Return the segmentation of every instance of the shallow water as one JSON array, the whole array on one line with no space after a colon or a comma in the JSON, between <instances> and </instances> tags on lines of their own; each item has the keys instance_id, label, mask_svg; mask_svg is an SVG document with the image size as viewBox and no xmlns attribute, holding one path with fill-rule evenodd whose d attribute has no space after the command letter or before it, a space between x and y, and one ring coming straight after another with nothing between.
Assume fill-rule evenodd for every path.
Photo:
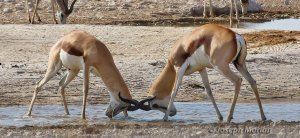
<instances>
[{"instance_id":1,"label":"shallow water","mask_svg":"<svg viewBox=\"0 0 300 138\"><path fill-rule=\"evenodd\" d=\"M300 19L277 19L269 22L257 23L242 22L239 27L241 28L252 29L266 29L283 30L289 30L300 31Z\"/></svg>"},{"instance_id":2,"label":"shallow water","mask_svg":"<svg viewBox=\"0 0 300 138\"><path fill-rule=\"evenodd\" d=\"M64 111L63 106L57 105L36 105L33 110L32 117L25 116L28 108L27 106L18 106L0 107L0 126L14 126L18 127L27 126L44 126L63 125L80 124L81 106L77 105L69 105L70 115L68 116L64 115ZM199 123L211 123L218 122L217 116L212 104L210 103L177 102L175 105L178 111L176 115L169 118L172 122L189 124L191 123L195 124ZM300 103L265 103L263 105L267 119L270 119L274 121L286 120L287 121L300 121ZM248 120L256 121L260 121L260 115L258 107L256 103L238 103L235 109L233 122L244 122ZM128 113L130 117L124 117L122 113L112 119L116 120L127 120L133 122L154 122L161 121L164 114L159 111L143 111L139 110L137 111ZM86 113L88 121L86 122L89 124L94 124L109 123L111 120L107 118L104 114L107 105L100 104L98 105L88 105ZM230 104L228 103L219 103L218 106L225 120L226 119Z\"/></svg>"}]
</instances>

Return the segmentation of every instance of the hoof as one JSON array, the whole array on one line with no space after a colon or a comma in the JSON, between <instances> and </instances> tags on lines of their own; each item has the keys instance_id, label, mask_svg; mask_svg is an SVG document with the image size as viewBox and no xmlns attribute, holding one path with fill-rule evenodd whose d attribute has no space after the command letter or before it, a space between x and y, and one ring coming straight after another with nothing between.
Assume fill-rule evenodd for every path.
<instances>
[{"instance_id":1,"label":"hoof","mask_svg":"<svg viewBox=\"0 0 300 138\"><path fill-rule=\"evenodd\" d=\"M227 119L227 123L230 123L233 118L234 117L228 117Z\"/></svg>"},{"instance_id":2,"label":"hoof","mask_svg":"<svg viewBox=\"0 0 300 138\"><path fill-rule=\"evenodd\" d=\"M223 117L221 116L217 119L219 119L219 121L223 121Z\"/></svg>"},{"instance_id":3,"label":"hoof","mask_svg":"<svg viewBox=\"0 0 300 138\"><path fill-rule=\"evenodd\" d=\"M168 121L168 116L166 114L163 118L163 121Z\"/></svg>"},{"instance_id":4,"label":"hoof","mask_svg":"<svg viewBox=\"0 0 300 138\"><path fill-rule=\"evenodd\" d=\"M262 118L262 121L265 121L266 119L266 117L264 115Z\"/></svg>"}]
</instances>

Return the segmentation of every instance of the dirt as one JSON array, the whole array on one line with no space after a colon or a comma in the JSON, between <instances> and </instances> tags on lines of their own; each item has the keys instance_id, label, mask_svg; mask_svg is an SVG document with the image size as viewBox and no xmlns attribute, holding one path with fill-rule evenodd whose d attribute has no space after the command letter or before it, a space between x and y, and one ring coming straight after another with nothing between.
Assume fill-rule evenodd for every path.
<instances>
[{"instance_id":1,"label":"dirt","mask_svg":"<svg viewBox=\"0 0 300 138\"><path fill-rule=\"evenodd\" d=\"M113 137L113 138L122 136L123 137L165 137L169 138L174 137L298 137L300 130L299 122L287 122L283 121L277 122L268 121L264 122L253 122L249 121L241 124L233 123L228 124L224 123L218 123L198 125L198 124L183 125L175 123L163 122L158 122L140 123L136 122L134 123L126 121L122 122L115 122L113 121L109 123L104 125L84 125L84 123L78 124L80 125L68 126L64 125L60 126L38 127L7 128L0 128L0 131L3 137L71 137Z\"/></svg>"},{"instance_id":2,"label":"dirt","mask_svg":"<svg viewBox=\"0 0 300 138\"><path fill-rule=\"evenodd\" d=\"M212 1L215 8L216 18L202 18L203 5L203 1L195 0L179 0L175 1L171 0L158 1L142 0L130 0L126 1L116 0L78 0L74 6L74 10L68 20L68 24L83 24L112 25L152 25L150 26L163 25L184 26L197 25L210 22L229 22L229 1ZM270 21L271 19L292 18L296 18L300 17L299 7L300 2L287 0L289 2L284 2L281 0L256 0L256 6L251 9L260 9L260 12L255 11L251 11L247 14L241 17L241 21L256 22ZM12 2L0 2L0 24L20 24L29 23L26 5L26 1L18 0L12 0ZM53 23L52 14L49 0L42 0L38 12L41 17L42 22L35 21L37 23L46 24ZM4 13L5 8L11 9L12 12ZM191 9L196 9L196 13Z\"/></svg>"},{"instance_id":3,"label":"dirt","mask_svg":"<svg viewBox=\"0 0 300 138\"><path fill-rule=\"evenodd\" d=\"M191 15L190 8L199 1L187 1L183 0L173 1L149 1L145 0L139 1L113 1L79 0L68 21L71 25L48 25L52 23L51 13L48 9L50 1L42 1L40 12L43 25L23 25L28 23L26 10L15 10L16 4L25 5L25 1L17 0L10 2L4 2L0 0L0 23L5 25L0 25L0 106L23 105L28 105L31 99L36 82L43 77L46 72L49 49L63 35L73 30L84 30L94 35L107 45L113 56L116 64L127 84L134 98L138 100L146 97L148 89L153 81L157 77L164 65L170 49L176 40L194 29L194 27L177 27L181 26L196 26L203 23L214 22L228 22L228 13L218 14L216 18L205 18ZM128 137L246 137L250 136L263 137L291 137L300 135L300 122L287 122L283 121L277 122L268 121L264 122L248 122L237 124L233 123L195 124L188 124L165 122L145 122L113 121L103 125L87 125L81 122L75 125L67 126L62 125L41 127L33 126L26 126L21 128L0 126L1 137L115 137L123 136ZM280 101L299 102L300 98L300 80L299 76L300 50L300 31L290 31L235 29L233 30L244 35L248 43L247 67L257 82L260 95L263 103ZM260 13L251 12L240 19L243 21L260 22L277 18L300 18L299 1L291 1L287 4L280 0L256 0L264 7ZM175 101L209 101L199 74L195 73L185 78ZM208 70L210 82L214 96L218 102L230 102L233 95L233 84L214 70ZM38 95L37 104L61 104L61 98L58 89L58 83L65 69L57 74L50 82L46 84ZM108 103L109 95L101 79L91 75L91 83L88 98L88 104ZM70 83L66 90L68 104L81 105L82 97L82 74L80 73L76 79ZM255 102L255 98L249 84L244 79L239 97L238 102ZM248 132L244 133L240 132L233 134L226 132L241 128L248 128L253 130L262 129L268 133L261 132L257 133ZM12 13L3 13L4 8L12 8ZM143 26L119 26L122 25L151 25L151 27ZM76 25L78 24L90 24L88 25ZM164 27L152 27L154 26L166 26ZM232 65L233 70L236 71Z\"/></svg>"},{"instance_id":4,"label":"dirt","mask_svg":"<svg viewBox=\"0 0 300 138\"><path fill-rule=\"evenodd\" d=\"M96 36L105 43L113 55L117 66L122 74L134 98L139 100L147 96L147 92L151 84L161 71L165 63L166 58L173 43L179 38L193 29L193 27L146 27L112 26L68 25L2 25L0 27L3 32L0 36L1 46L0 59L1 63L0 86L1 96L0 105L8 105L29 104L36 82L43 77L46 70L49 50L52 45L64 34L72 30L84 30ZM299 56L299 39L300 33L293 31L261 31L245 29L234 29L239 33L246 33L245 36L248 41L249 49L247 60L247 65L250 72L257 81L261 99L267 99L298 100L300 97L298 72ZM176 101L209 101L203 86L200 75L197 72L192 75L185 77ZM218 101L229 102L233 96L233 84L213 69L209 69L208 72L213 93ZM38 95L37 104L56 104L61 102L60 94L58 91L58 83L64 72L60 71L49 83L44 86L42 90ZM109 99L109 95L106 88L99 77L92 76L88 100L90 104L107 103ZM69 104L81 104L82 88L82 73L67 86L67 100ZM246 102L255 100L249 84L243 80L239 101ZM274 34L281 37L274 37Z\"/></svg>"},{"instance_id":5,"label":"dirt","mask_svg":"<svg viewBox=\"0 0 300 138\"><path fill-rule=\"evenodd\" d=\"M145 97L152 82L162 69L169 51L175 40L194 29L194 27L146 27L112 26L74 25L1 25L0 29L4 31L0 35L0 59L1 63L0 70L0 91L2 95L0 102L1 106L22 105L28 105L31 99L36 82L44 75L46 68L49 48L64 34L72 30L85 30L96 36L105 43L113 55L116 63L129 87L134 98L139 100ZM268 137L299 136L299 122L267 122L262 124L258 122L235 124L196 124L152 122L113 121L103 125L86 125L79 122L69 126L60 125L43 127L29 126L18 128L0 127L0 133L5 137L18 137L22 136L31 137L115 137L121 136L128 137L225 137L239 136L241 137L254 136ZM289 31L264 31L244 29L233 29L245 36L248 42L249 52L247 59L247 65L250 72L257 81L262 102L299 101L299 62L300 54L299 32ZM175 101L209 101L198 73L186 77ZM230 102L233 95L233 84L214 70L208 70L211 86L217 102ZM43 89L38 95L37 104L61 104L61 98L58 92L58 82L64 72L59 72ZM88 104L108 103L109 98L108 93L100 78L92 76L88 100ZM80 106L82 97L82 79L80 74L67 88L67 103ZM255 102L254 96L248 83L244 80L238 102ZM231 133L242 128L255 131Z\"/></svg>"},{"instance_id":6,"label":"dirt","mask_svg":"<svg viewBox=\"0 0 300 138\"><path fill-rule=\"evenodd\" d=\"M165 63L165 59L174 41L186 33L191 31L193 27L144 27L110 26L66 25L63 26L50 25L2 25L1 44L0 90L2 94L0 105L11 105L28 104L31 99L35 84L45 73L48 57L48 53L51 46L64 34L72 30L85 30L96 36L107 45L114 57L115 61L131 91L134 98L139 100L145 97L148 89L161 70ZM257 81L260 94L264 102L270 100L299 100L299 73L297 68L299 68L299 33L288 31L287 32L281 31L281 36L287 37L286 42L288 43L273 44L273 31L256 32L258 30L251 30L237 29L237 32L245 34L249 47L249 54L247 58L247 65L250 72ZM182 86L176 100L179 101L209 101L200 78L200 74L195 73L185 78ZM230 102L233 95L233 84L226 79L214 70L208 70L210 82L214 95L218 102ZM58 84L59 80L62 76L63 72L55 76L43 89L38 96L37 104L61 104L61 99L58 90ZM109 99L107 90L99 78L92 76L88 100L90 104L107 103ZM82 73L67 87L67 100L69 104L81 104ZM239 100L244 102L251 101L256 101L248 83L244 80ZM253 34L257 35L257 41L253 41L249 40ZM271 45L267 44L272 41Z\"/></svg>"}]
</instances>

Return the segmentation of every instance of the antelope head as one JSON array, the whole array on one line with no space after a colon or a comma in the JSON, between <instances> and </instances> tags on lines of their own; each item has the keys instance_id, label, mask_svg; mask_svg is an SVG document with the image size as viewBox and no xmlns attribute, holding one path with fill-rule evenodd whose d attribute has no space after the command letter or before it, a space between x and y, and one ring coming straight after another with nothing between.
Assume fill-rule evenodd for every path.
<instances>
[{"instance_id":1,"label":"antelope head","mask_svg":"<svg viewBox=\"0 0 300 138\"><path fill-rule=\"evenodd\" d=\"M149 91L148 96L146 99L140 101L138 105L139 108L146 111L153 110L158 110L165 113L167 111L168 103L169 105L170 95L171 94L175 81L176 73L174 67L168 60L162 72L159 76L154 82L151 87ZM172 116L176 115L176 109L173 103L172 102L170 113L169 115Z\"/></svg>"},{"instance_id":2,"label":"antelope head","mask_svg":"<svg viewBox=\"0 0 300 138\"><path fill-rule=\"evenodd\" d=\"M118 114L123 111L134 111L139 109L138 103L140 103L136 100L127 98L123 98L121 95L121 93L119 93L118 96L111 96L111 99L109 104L106 110L106 116L110 117L108 118L112 118L112 117L117 115Z\"/></svg>"},{"instance_id":3,"label":"antelope head","mask_svg":"<svg viewBox=\"0 0 300 138\"><path fill-rule=\"evenodd\" d=\"M70 14L72 13L74 5L75 4L77 0L74 0L71 5L69 10L68 5L68 0L57 0L57 4L58 4L61 10L56 13L57 18L60 19L57 21L61 24L66 24L67 19Z\"/></svg>"}]
</instances>

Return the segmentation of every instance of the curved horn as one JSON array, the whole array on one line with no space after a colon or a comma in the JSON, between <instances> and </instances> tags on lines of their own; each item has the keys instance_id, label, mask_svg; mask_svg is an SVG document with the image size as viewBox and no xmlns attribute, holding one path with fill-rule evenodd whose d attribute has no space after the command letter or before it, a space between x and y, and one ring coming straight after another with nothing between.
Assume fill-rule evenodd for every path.
<instances>
[{"instance_id":1,"label":"curved horn","mask_svg":"<svg viewBox=\"0 0 300 138\"><path fill-rule=\"evenodd\" d=\"M73 10L73 8L77 0L74 0L71 4L69 11L68 9L68 14L71 14Z\"/></svg>"},{"instance_id":2,"label":"curved horn","mask_svg":"<svg viewBox=\"0 0 300 138\"><path fill-rule=\"evenodd\" d=\"M139 109L139 105L138 107L139 102L137 100L131 99L126 99L122 97L121 96L120 92L118 95L121 100L122 101L130 104L127 109L129 111L134 111ZM135 105L136 106L131 106L131 104Z\"/></svg>"},{"instance_id":3,"label":"curved horn","mask_svg":"<svg viewBox=\"0 0 300 138\"><path fill-rule=\"evenodd\" d=\"M139 102L137 106L141 109L147 111L151 110L151 108L149 104L148 105L144 105L145 102L148 102L153 100L157 97L149 97Z\"/></svg>"},{"instance_id":4,"label":"curved horn","mask_svg":"<svg viewBox=\"0 0 300 138\"><path fill-rule=\"evenodd\" d=\"M64 0L56 0L56 1L60 8L63 12L64 13L68 12L68 6L66 1Z\"/></svg>"}]
</instances>

